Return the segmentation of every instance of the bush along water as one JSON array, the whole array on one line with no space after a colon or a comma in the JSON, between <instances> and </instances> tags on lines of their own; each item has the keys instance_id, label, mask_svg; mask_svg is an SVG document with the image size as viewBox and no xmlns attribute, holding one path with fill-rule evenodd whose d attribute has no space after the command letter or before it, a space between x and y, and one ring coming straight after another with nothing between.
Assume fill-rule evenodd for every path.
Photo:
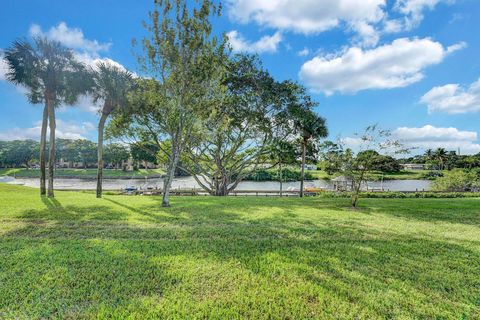
<instances>
[{"instance_id":1,"label":"bush along water","mask_svg":"<svg viewBox=\"0 0 480 320\"><path fill-rule=\"evenodd\" d=\"M278 170L272 170L260 169L251 173L244 178L244 180L253 181L280 181L280 175ZM288 169L284 169L282 172L282 181L287 182L295 181L299 181L301 176L300 171ZM305 172L305 180L315 180L312 174L308 172Z\"/></svg>"},{"instance_id":2,"label":"bush along water","mask_svg":"<svg viewBox=\"0 0 480 320\"><path fill-rule=\"evenodd\" d=\"M360 198L399 198L397 199L404 198L475 198L480 197L480 192L360 192ZM326 191L328 192L323 192L318 195L319 197L328 198L351 198L352 194L351 192L334 192Z\"/></svg>"}]
</instances>

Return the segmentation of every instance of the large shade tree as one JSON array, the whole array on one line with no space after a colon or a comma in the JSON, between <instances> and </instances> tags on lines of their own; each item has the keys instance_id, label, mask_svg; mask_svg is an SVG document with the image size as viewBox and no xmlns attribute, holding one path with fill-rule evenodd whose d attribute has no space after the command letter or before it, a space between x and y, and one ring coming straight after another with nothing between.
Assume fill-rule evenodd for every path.
<instances>
[{"instance_id":1,"label":"large shade tree","mask_svg":"<svg viewBox=\"0 0 480 320\"><path fill-rule=\"evenodd\" d=\"M260 164L264 164L268 155L271 151L270 146L274 138L274 128L279 125L279 115L286 106L284 97L287 90L287 83L277 83L267 71L262 68L258 59L254 56L235 55L227 64L227 72L219 87L225 90L219 89L211 96L217 97L210 101L208 112L198 116L201 127L198 135L191 142L184 155L183 163L196 180L198 184L212 195L224 196L236 188L245 176L254 171Z\"/></svg>"},{"instance_id":2,"label":"large shade tree","mask_svg":"<svg viewBox=\"0 0 480 320\"><path fill-rule=\"evenodd\" d=\"M92 77L93 81L92 92L93 99L95 103L101 103L100 116L98 127L97 165L97 181L96 194L97 198L101 198L102 194L102 185L104 161L103 156L103 150L104 132L105 124L108 118L112 113L127 109L128 103L128 94L134 82L132 74L126 70L113 64L103 62L99 62L96 66L96 70L92 70Z\"/></svg>"},{"instance_id":3,"label":"large shade tree","mask_svg":"<svg viewBox=\"0 0 480 320\"><path fill-rule=\"evenodd\" d=\"M41 195L45 195L46 191L45 183L46 177L46 150L47 124L50 129L48 167L49 171L48 178L48 197L54 197L53 185L55 162L55 131L56 127L55 108L64 105L74 105L78 97L86 91L88 84L84 65L76 60L72 51L58 42L49 40L43 37L34 37L32 43L24 39L16 40L5 52L5 59L7 63L7 70L6 79L27 89L27 98L33 104L44 104L40 142L40 189Z\"/></svg>"}]
</instances>

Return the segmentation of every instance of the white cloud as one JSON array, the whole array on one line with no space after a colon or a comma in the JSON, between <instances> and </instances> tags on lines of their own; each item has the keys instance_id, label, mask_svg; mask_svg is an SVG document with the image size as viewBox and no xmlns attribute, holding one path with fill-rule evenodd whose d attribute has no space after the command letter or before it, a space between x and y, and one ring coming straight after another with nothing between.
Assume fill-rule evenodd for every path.
<instances>
[{"instance_id":1,"label":"white cloud","mask_svg":"<svg viewBox=\"0 0 480 320\"><path fill-rule=\"evenodd\" d=\"M356 32L362 37L367 37L366 44L370 44L378 38L374 29L373 25L382 20L385 14L384 9L386 0L370 0L366 1L350 0L273 0L266 1L250 0L229 0L228 5L230 18L241 23L248 23L253 21L262 26L265 26L279 30L286 30L304 34L314 34L326 31L346 24L348 28Z\"/></svg>"},{"instance_id":2,"label":"white cloud","mask_svg":"<svg viewBox=\"0 0 480 320\"><path fill-rule=\"evenodd\" d=\"M394 9L399 12L405 16L403 20L403 30L410 30L418 25L424 18L423 13L426 9L432 10L440 3L453 4L456 0L397 0L395 4Z\"/></svg>"},{"instance_id":3,"label":"white cloud","mask_svg":"<svg viewBox=\"0 0 480 320\"><path fill-rule=\"evenodd\" d=\"M426 104L429 112L444 112L452 114L458 114L472 112L480 112L480 78L477 81L473 83L467 88L462 87L458 84L449 84L433 88L424 95L421 99L421 103Z\"/></svg>"},{"instance_id":4,"label":"white cloud","mask_svg":"<svg viewBox=\"0 0 480 320\"><path fill-rule=\"evenodd\" d=\"M8 69L7 68L7 63L2 52L0 52L0 81L5 80L6 80L6 74Z\"/></svg>"},{"instance_id":5,"label":"white cloud","mask_svg":"<svg viewBox=\"0 0 480 320\"><path fill-rule=\"evenodd\" d=\"M47 32L43 32L40 26L36 24L32 24L28 33L32 36L42 36L57 41L70 48L87 52L91 54L96 55L103 51L108 51L112 43L100 43L96 40L91 40L85 39L84 35L81 29L77 28L69 28L65 22L61 22L56 26L50 28Z\"/></svg>"},{"instance_id":6,"label":"white cloud","mask_svg":"<svg viewBox=\"0 0 480 320\"><path fill-rule=\"evenodd\" d=\"M323 92L328 95L338 92L345 93L355 93L362 90L373 89L386 89L404 87L421 80L424 76L423 72L426 67L440 63L449 53L459 49L460 45L445 48L439 43L428 38L420 39L400 38L391 43L368 50L357 47L351 47L338 54L318 56L308 61L301 67L300 74L301 79L315 92Z\"/></svg>"},{"instance_id":7,"label":"white cloud","mask_svg":"<svg viewBox=\"0 0 480 320\"><path fill-rule=\"evenodd\" d=\"M310 54L310 50L309 49L305 47L303 50L297 52L297 55L301 57L304 57L309 55Z\"/></svg>"},{"instance_id":8,"label":"white cloud","mask_svg":"<svg viewBox=\"0 0 480 320\"><path fill-rule=\"evenodd\" d=\"M266 1L249 0L229 0L229 14L231 18L242 23L247 23L253 20L260 25L282 30L291 30L295 32L307 34L317 33L332 29L338 26L343 22L354 23L361 21L369 23L381 20L384 14L383 9L385 5L385 0L370 0L366 1L350 0L273 0Z\"/></svg>"},{"instance_id":9,"label":"white cloud","mask_svg":"<svg viewBox=\"0 0 480 320\"><path fill-rule=\"evenodd\" d=\"M227 33L228 40L234 52L238 52L261 53L275 53L278 49L278 45L282 40L282 36L280 32L277 32L271 36L265 36L255 42L251 42L246 40L238 31L234 30Z\"/></svg>"},{"instance_id":10,"label":"white cloud","mask_svg":"<svg viewBox=\"0 0 480 320\"><path fill-rule=\"evenodd\" d=\"M315 34L337 28L344 28L357 34L355 40L359 41L363 46L373 46L377 44L381 34L410 30L417 26L423 19L424 10L432 10L440 3L452 4L455 0L395 0L393 10L397 18L389 19L387 0L267 0L263 1L255 0L226 0L230 19L242 23L254 22L259 25L283 31L291 31L304 34Z\"/></svg>"},{"instance_id":11,"label":"white cloud","mask_svg":"<svg viewBox=\"0 0 480 320\"><path fill-rule=\"evenodd\" d=\"M406 146L424 149L429 149L444 148L451 151L456 151L460 149L461 154L475 154L480 152L480 144L477 143L478 137L477 132L469 131L461 131L456 128L450 127L449 128L435 127L431 125L425 125L425 126L417 128L404 127L398 128L392 132L393 136L402 141Z\"/></svg>"},{"instance_id":12,"label":"white cloud","mask_svg":"<svg viewBox=\"0 0 480 320\"><path fill-rule=\"evenodd\" d=\"M72 139L85 139L86 135L96 130L95 126L89 122L84 122L79 125L78 123L64 121L60 119L56 119L56 130L55 130L57 138ZM0 132L0 140L10 141L11 140L23 140L27 139L40 140L41 121L37 121L32 127L26 128L13 128ZM47 138L49 133L47 132Z\"/></svg>"}]
</instances>

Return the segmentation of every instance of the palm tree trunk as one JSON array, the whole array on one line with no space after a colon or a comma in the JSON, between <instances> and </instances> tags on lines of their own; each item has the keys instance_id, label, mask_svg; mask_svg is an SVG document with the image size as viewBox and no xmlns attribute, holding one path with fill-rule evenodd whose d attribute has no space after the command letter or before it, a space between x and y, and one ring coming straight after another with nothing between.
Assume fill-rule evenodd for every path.
<instances>
[{"instance_id":1,"label":"palm tree trunk","mask_svg":"<svg viewBox=\"0 0 480 320\"><path fill-rule=\"evenodd\" d=\"M108 116L107 114L102 113L102 115L99 122L98 130L97 163L97 178L96 197L101 199L102 195L102 190L103 168L104 164L103 159L103 145L104 127L106 120Z\"/></svg>"},{"instance_id":2,"label":"palm tree trunk","mask_svg":"<svg viewBox=\"0 0 480 320\"><path fill-rule=\"evenodd\" d=\"M55 113L54 105L50 101L48 109L48 113L50 133L50 142L49 140L50 148L49 153L48 170L49 168L48 177L48 197L54 197L53 180L54 182L55 159L55 132L56 128Z\"/></svg>"},{"instance_id":3,"label":"palm tree trunk","mask_svg":"<svg viewBox=\"0 0 480 320\"><path fill-rule=\"evenodd\" d=\"M40 153L39 157L40 163L40 192L41 196L46 195L46 137L48 122L48 102L46 102L44 107L42 124L40 142Z\"/></svg>"},{"instance_id":4,"label":"palm tree trunk","mask_svg":"<svg viewBox=\"0 0 480 320\"><path fill-rule=\"evenodd\" d=\"M307 141L305 140L303 140L302 147L302 161L301 174L300 193L300 197L303 197L304 195L304 183L305 171L306 153L306 149Z\"/></svg>"}]
</instances>

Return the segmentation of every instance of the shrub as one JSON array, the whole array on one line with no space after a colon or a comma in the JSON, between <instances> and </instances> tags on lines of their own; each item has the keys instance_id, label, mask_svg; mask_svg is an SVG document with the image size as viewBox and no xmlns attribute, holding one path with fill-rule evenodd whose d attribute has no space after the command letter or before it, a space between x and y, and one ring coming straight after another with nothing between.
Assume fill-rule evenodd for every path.
<instances>
[{"instance_id":1,"label":"shrub","mask_svg":"<svg viewBox=\"0 0 480 320\"><path fill-rule=\"evenodd\" d=\"M477 191L480 185L479 180L475 172L470 172L459 169L456 169L445 173L443 177L440 177L434 181L432 189L436 191L460 192L471 191Z\"/></svg>"},{"instance_id":2,"label":"shrub","mask_svg":"<svg viewBox=\"0 0 480 320\"><path fill-rule=\"evenodd\" d=\"M360 198L390 198L394 199L409 198L475 198L480 197L480 192L360 192ZM319 193L319 197L328 198L351 198L352 194L351 192L324 192L320 194Z\"/></svg>"},{"instance_id":3,"label":"shrub","mask_svg":"<svg viewBox=\"0 0 480 320\"><path fill-rule=\"evenodd\" d=\"M255 181L279 181L279 174L278 170L272 170L260 169L251 173L244 178L244 180ZM296 181L300 180L301 172L297 170L285 169L282 172L282 181ZM312 174L308 172L305 172L305 180L313 180L314 178Z\"/></svg>"},{"instance_id":4,"label":"shrub","mask_svg":"<svg viewBox=\"0 0 480 320\"><path fill-rule=\"evenodd\" d=\"M443 177L444 175L442 171L428 171L430 172L423 173L421 176L422 179L433 180L434 180L440 177Z\"/></svg>"}]
</instances>

